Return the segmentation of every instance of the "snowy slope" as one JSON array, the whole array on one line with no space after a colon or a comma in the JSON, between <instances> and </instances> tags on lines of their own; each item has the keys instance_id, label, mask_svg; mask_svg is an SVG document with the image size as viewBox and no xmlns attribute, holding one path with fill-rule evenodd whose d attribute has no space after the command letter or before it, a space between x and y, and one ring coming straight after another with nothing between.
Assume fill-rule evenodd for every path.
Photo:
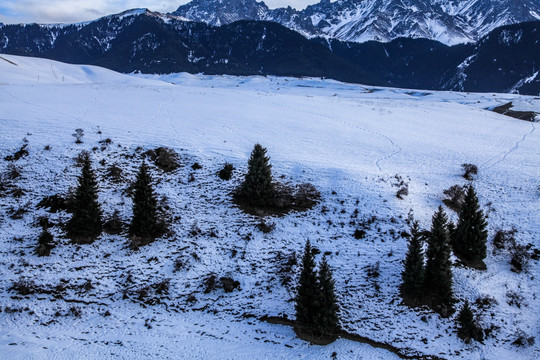
<instances>
[{"instance_id":1,"label":"snowy slope","mask_svg":"<svg viewBox=\"0 0 540 360\"><path fill-rule=\"evenodd\" d=\"M74 358L327 359L335 352L338 359L395 359L395 353L342 339L326 347L312 346L296 338L291 328L257 321L261 315L294 316L294 286L298 267L293 267L292 281L284 284L283 262L293 253L299 256L307 238L329 258L343 311L342 326L349 331L411 351L455 359L531 359L540 357L539 338L533 346L520 348L510 344L520 331L537 338L539 331L539 264L533 260L525 274L511 273L507 255L488 253L486 273L455 267L455 292L460 301L489 295L498 302L487 309L478 309L483 325L496 327L484 344L463 344L456 336L453 319L443 319L428 310L412 310L400 305L397 288L407 242L399 234L407 229L406 220L410 210L426 229L444 191L453 184L465 184L460 167L461 163L476 163L480 171L474 183L484 210L489 212L490 241L496 229L516 227L518 242L539 247L540 229L538 184L540 136L534 123L519 121L483 109L513 101L517 109L540 111L540 99L508 94L470 94L446 92L424 92L369 87L315 79L183 75L132 77L93 67L68 65L45 60L2 55L0 66L0 154L2 159L20 147L26 137L30 155L16 162L23 175L15 184L26 191L21 197L0 196L0 354L9 359ZM108 217L116 209L129 221L132 201L122 192L134 178L143 150L168 145L180 154L183 166L171 175L152 167L158 193L170 207L174 234L134 252L127 247L126 237L104 235L90 246L72 246L57 227L52 229L59 244L48 258L33 255L38 229L34 224L39 215L48 215L53 222L66 221L67 213L49 214L35 205L43 196L66 192L76 184L77 169L73 159L82 149L90 150L101 186L100 200ZM322 202L307 212L267 220L277 225L268 235L256 229L260 219L247 215L231 204L229 194L241 180L251 148L257 141L268 148L276 178L294 183L311 182L322 192ZM67 283L59 298L46 293L21 296L8 289L23 276L46 288ZM144 304L133 295L133 290L170 278L170 291L155 305ZM204 292L203 281L212 273L240 281L241 290ZM231 182L220 181L215 174L226 160L239 169ZM106 175L108 166L117 162L125 173L126 183L113 184ZM403 200L396 199L396 175L409 184L409 195ZM375 216L365 238L357 241L352 235L356 228ZM366 267L380 261L380 278L368 278ZM84 128L84 144L74 145L73 130ZM31 209L18 220L8 217L18 206ZM524 296L519 307L508 303L513 291ZM0 159L0 173L8 172L8 162ZM184 266L175 273L174 262L179 258ZM191 170L194 161L204 166L202 170ZM201 229L198 235L190 234L195 226ZM98 141L111 138L110 146ZM93 287L82 286L90 279Z\"/></svg>"}]
</instances>

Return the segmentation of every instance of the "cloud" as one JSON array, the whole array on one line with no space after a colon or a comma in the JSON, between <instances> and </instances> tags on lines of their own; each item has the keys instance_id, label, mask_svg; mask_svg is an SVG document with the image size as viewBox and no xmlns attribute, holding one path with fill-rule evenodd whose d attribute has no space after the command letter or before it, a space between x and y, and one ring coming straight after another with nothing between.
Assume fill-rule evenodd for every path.
<instances>
[{"instance_id":1,"label":"cloud","mask_svg":"<svg viewBox=\"0 0 540 360\"><path fill-rule=\"evenodd\" d=\"M188 0L49 0L45 1L41 0L1 0L0 11L0 22L9 23L28 23L32 22L41 23L51 23L76 22L92 20L102 16L116 13L133 8L148 8L151 10L162 12L170 12L175 10L181 5L190 1ZM289 5L297 9L301 9L310 4L318 2L318 0L268 0L264 2L271 8L282 7Z\"/></svg>"}]
</instances>

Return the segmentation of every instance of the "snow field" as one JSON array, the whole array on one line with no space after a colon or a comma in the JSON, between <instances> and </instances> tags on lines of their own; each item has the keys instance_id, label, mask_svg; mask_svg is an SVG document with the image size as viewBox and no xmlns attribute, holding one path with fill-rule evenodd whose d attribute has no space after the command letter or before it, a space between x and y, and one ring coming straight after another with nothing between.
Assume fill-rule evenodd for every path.
<instances>
[{"instance_id":1,"label":"snow field","mask_svg":"<svg viewBox=\"0 0 540 360\"><path fill-rule=\"evenodd\" d=\"M0 353L11 359L56 358L282 358L329 359L334 351L339 359L394 359L395 354L341 339L327 347L311 346L296 338L291 328L261 323L250 315L294 315L293 301L297 267L291 275L281 272L283 263L293 252L299 257L307 239L329 257L343 311L342 324L348 331L413 350L452 359L532 359L540 356L539 345L521 349L511 345L517 331L539 337L537 262L532 261L526 274L511 273L507 255L487 255L487 273L456 267L454 273L456 297L474 302L479 296L491 295L498 303L480 313L483 324L499 326L484 344L463 344L455 335L453 319L442 319L428 310L411 310L399 304L398 288L407 241L399 234L407 228L406 219L411 209L424 228L429 228L431 217L448 186L467 183L461 176L461 163L477 164L480 171L474 183L484 210L489 212L490 241L497 229L516 227L518 242L539 245L540 227L538 183L540 138L535 123L520 121L483 110L512 100L521 109L540 111L539 99L509 94L469 94L373 88L322 80L250 77L244 78L179 74L166 76L129 76L94 67L69 65L45 60L3 55L0 61L0 157L12 154L27 138L30 155L16 162L24 176L15 183L27 193L20 198L0 197L0 255L0 306L30 310L0 314ZM182 168L169 175L152 166L157 192L171 208L174 236L160 240L135 252L128 249L125 237L105 235L89 246L71 246L56 227L53 233L59 244L47 259L33 256L38 230L34 224L37 216L48 215L52 221L65 221L67 213L49 214L34 207L43 196L66 192L75 185L79 170L72 159L83 149L90 150L100 184L100 198L106 216L118 209L126 222L131 214L131 201L123 191L135 175L143 151L160 146L172 147L181 155ZM231 204L229 194L240 182L251 148L258 142L267 147L276 179L296 184L310 181L321 191L323 201L311 210L271 219L277 228L267 235L256 229L259 219L245 214ZM43 293L20 297L7 289L22 276L51 287L66 279L69 285L61 300ZM150 306L135 299L133 290L169 278L171 288L160 304ZM211 273L240 280L241 290L204 292L204 279ZM123 170L126 182L114 185L105 175L108 167L116 162ZM215 174L226 160L237 168L232 181L223 183ZM32 210L17 221L7 217L11 207L28 206ZM409 184L409 196L398 201L396 174ZM523 295L522 308L507 304L511 290ZM76 145L71 135L76 128L85 129L84 144ZM380 262L380 277L368 278L366 268ZM365 223L367 236L357 241L351 234ZM95 288L85 292L79 286L90 278ZM81 318L69 314L72 306L81 308ZM174 272L174 261L179 258L185 266ZM113 142L102 150L99 141L108 138ZM194 161L203 165L203 170L191 171ZM201 229L201 235L189 235L194 225ZM8 163L1 160L0 171L5 173ZM196 181L187 181L192 172Z\"/></svg>"}]
</instances>

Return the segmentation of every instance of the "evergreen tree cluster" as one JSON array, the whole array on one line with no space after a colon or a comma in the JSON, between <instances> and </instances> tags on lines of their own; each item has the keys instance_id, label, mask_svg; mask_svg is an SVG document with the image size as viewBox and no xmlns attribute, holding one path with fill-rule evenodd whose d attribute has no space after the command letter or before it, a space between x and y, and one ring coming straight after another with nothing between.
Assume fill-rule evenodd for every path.
<instances>
[{"instance_id":1,"label":"evergreen tree cluster","mask_svg":"<svg viewBox=\"0 0 540 360\"><path fill-rule=\"evenodd\" d=\"M402 273L402 283L400 289L403 298L408 305L416 306L425 304L445 317L452 313L454 300L452 285L453 281L450 256L451 252L447 218L441 206L433 216L431 230L425 238L427 245L426 253L423 252L423 242L424 238L417 222L413 223L405 263L405 267Z\"/></svg>"},{"instance_id":2,"label":"evergreen tree cluster","mask_svg":"<svg viewBox=\"0 0 540 360\"><path fill-rule=\"evenodd\" d=\"M431 230L425 234L420 230L417 222L413 223L403 270L400 291L405 303L410 306L427 305L444 316L452 314L454 301L452 286L453 281L451 255L452 250L465 264L478 269L486 269L483 260L486 256L487 224L483 213L479 206L476 193L473 187L469 186L459 213L459 219L456 226L449 221L441 206L437 210L433 216ZM427 241L427 248L425 254L423 250L423 241Z\"/></svg>"},{"instance_id":3,"label":"evergreen tree cluster","mask_svg":"<svg viewBox=\"0 0 540 360\"><path fill-rule=\"evenodd\" d=\"M296 320L298 324L304 331L308 331L314 336L321 338L335 338L336 333L339 329L339 309L336 295L335 294L335 286L331 270L325 258L322 259L318 272L315 268L315 257L308 239L305 246L304 254L302 258L302 266L296 299Z\"/></svg>"},{"instance_id":4,"label":"evergreen tree cluster","mask_svg":"<svg viewBox=\"0 0 540 360\"><path fill-rule=\"evenodd\" d=\"M66 228L68 236L74 241L78 243L90 243L101 234L103 227L102 211L98 199L98 188L95 174L92 168L89 156L85 156L83 160L81 174L78 179L78 186L76 190L75 195L70 205L72 216L68 222ZM157 211L157 200L152 187L152 180L145 163L143 162L138 173L134 188L133 211L133 217L129 229L129 236L139 238L152 239L159 235L159 231Z\"/></svg>"}]
</instances>

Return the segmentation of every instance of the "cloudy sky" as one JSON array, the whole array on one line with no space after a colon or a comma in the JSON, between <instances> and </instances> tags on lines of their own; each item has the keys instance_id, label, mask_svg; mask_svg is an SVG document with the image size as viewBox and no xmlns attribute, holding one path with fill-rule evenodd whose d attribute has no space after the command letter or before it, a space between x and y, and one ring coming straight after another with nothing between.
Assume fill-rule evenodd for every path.
<instances>
[{"instance_id":1,"label":"cloudy sky","mask_svg":"<svg viewBox=\"0 0 540 360\"><path fill-rule=\"evenodd\" d=\"M7 23L27 23L31 22L44 23L75 22L90 20L97 18L104 15L116 13L133 8L147 8L154 11L167 12L173 11L182 4L189 2L189 0L0 0L0 22ZM301 9L310 4L319 2L319 0L265 0L265 3L272 8L285 6L289 5L297 9Z\"/></svg>"}]
</instances>

